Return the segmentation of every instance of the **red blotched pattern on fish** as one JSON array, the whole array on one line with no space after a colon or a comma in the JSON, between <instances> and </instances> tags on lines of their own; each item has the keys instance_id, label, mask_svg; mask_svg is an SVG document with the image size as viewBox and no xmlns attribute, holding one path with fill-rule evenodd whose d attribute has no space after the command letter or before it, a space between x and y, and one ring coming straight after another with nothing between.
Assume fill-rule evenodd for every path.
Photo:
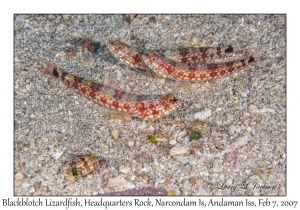
<instances>
[{"instance_id":1,"label":"red blotched pattern on fish","mask_svg":"<svg viewBox=\"0 0 300 210\"><path fill-rule=\"evenodd\" d=\"M145 70L151 70L160 75L166 78L183 81L200 81L222 76L234 71L241 69L251 63L256 61L255 56L249 56L248 58L230 62L216 63L205 63L208 61L212 61L213 59L220 58L225 54L242 54L249 53L249 50L242 50L235 52L233 46L230 45L223 48L219 47L215 48L196 48L173 50L164 51L160 50L147 51L123 43L119 41L114 41L107 44L109 50L114 56L128 66Z\"/></svg>"},{"instance_id":2,"label":"red blotched pattern on fish","mask_svg":"<svg viewBox=\"0 0 300 210\"><path fill-rule=\"evenodd\" d=\"M70 87L76 89L81 92L88 97L100 104L105 106L122 112L130 116L134 117L138 117L142 119L156 119L167 115L171 113L177 109L182 104L174 96L170 94L154 96L155 95L137 95L126 93L120 90L116 90L102 84L93 81L87 80L81 77L70 74L58 69L51 64L43 60L46 65L46 67L40 69L43 73L60 78L63 81Z\"/></svg>"},{"instance_id":3,"label":"red blotched pattern on fish","mask_svg":"<svg viewBox=\"0 0 300 210\"><path fill-rule=\"evenodd\" d=\"M236 70L238 70L250 63L255 61L255 58L252 56L248 59L231 62L226 62L218 64L200 64L193 69L195 71L190 71L190 66L182 64L178 64L171 62L169 62L159 56L153 52L149 52L151 53L142 55L143 60L148 66L151 70L164 77L169 78L174 80L189 81L195 81L211 79L211 78L218 77L225 75Z\"/></svg>"},{"instance_id":4,"label":"red blotched pattern on fish","mask_svg":"<svg viewBox=\"0 0 300 210\"><path fill-rule=\"evenodd\" d=\"M135 47L126 44L119 41L113 41L115 42L111 42L107 43L107 46L110 52L119 60L126 65L133 68L138 68L144 70L150 70L146 64L144 62L141 57L142 53L140 52L138 48L133 48Z\"/></svg>"},{"instance_id":5,"label":"red blotched pattern on fish","mask_svg":"<svg viewBox=\"0 0 300 210\"><path fill-rule=\"evenodd\" d=\"M209 47L187 48L181 48L174 50L154 50L154 53L155 52L162 57L166 58L173 61L182 63L186 63L190 65L196 65L199 63L208 62L206 61L211 61L217 58L221 58L226 54L237 54L235 53L234 52L234 46L230 45L226 47ZM238 54L243 53L242 51L239 51Z\"/></svg>"}]
</instances>

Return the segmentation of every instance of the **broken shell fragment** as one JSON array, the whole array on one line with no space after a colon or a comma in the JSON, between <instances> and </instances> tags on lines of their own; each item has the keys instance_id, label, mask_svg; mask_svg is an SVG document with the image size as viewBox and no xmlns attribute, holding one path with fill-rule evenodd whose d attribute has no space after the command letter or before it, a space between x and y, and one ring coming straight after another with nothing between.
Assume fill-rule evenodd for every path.
<instances>
[{"instance_id":1,"label":"broken shell fragment","mask_svg":"<svg viewBox=\"0 0 300 210\"><path fill-rule=\"evenodd\" d=\"M119 137L119 131L116 129L115 129L111 131L111 134L114 140L117 141Z\"/></svg>"},{"instance_id":2,"label":"broken shell fragment","mask_svg":"<svg viewBox=\"0 0 300 210\"><path fill-rule=\"evenodd\" d=\"M99 166L105 162L105 160L101 160L94 155L90 154L88 155L82 156L78 156L74 158L71 162L70 166L72 170L73 175L76 176L80 175L82 177L86 176L89 174L93 173Z\"/></svg>"}]
</instances>

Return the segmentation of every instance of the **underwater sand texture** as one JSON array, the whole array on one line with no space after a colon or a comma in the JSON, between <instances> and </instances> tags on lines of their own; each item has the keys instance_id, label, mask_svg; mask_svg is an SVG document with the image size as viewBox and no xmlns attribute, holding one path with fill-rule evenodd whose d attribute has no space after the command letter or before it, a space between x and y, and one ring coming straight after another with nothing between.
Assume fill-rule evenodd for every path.
<instances>
[{"instance_id":1,"label":"underwater sand texture","mask_svg":"<svg viewBox=\"0 0 300 210\"><path fill-rule=\"evenodd\" d=\"M14 15L14 163L14 195L84 195L125 194L116 192L145 189L166 193L172 195L286 195L286 15L136 15L129 24L122 15ZM176 81L160 77L152 72L129 68L112 56L106 47L108 40L118 40L133 45L150 49L175 49L181 46L217 47L221 45L233 45L236 50L252 49L255 56L266 56L270 59L248 65L245 69L226 76L208 81L195 83ZM44 58L64 71L108 85L114 88L135 94L154 95L171 93L182 103L181 107L169 115L153 121L146 121L126 116L95 103L76 91L67 87L62 81L41 73L38 69L41 65L38 57ZM85 177L73 176L70 163L75 156L92 154L101 159L107 162ZM189 135L192 130L201 131L202 137L198 140L189 141ZM151 143L147 137L149 135L156 137L157 143ZM268 188L252 188L258 186L272 186ZM242 186L249 183L248 188Z\"/></svg>"}]
</instances>

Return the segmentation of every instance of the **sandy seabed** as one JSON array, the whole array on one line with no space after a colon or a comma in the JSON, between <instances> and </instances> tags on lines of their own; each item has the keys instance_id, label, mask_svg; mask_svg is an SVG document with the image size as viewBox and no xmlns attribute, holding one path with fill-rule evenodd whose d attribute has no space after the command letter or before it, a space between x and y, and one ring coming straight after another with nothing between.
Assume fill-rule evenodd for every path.
<instances>
[{"instance_id":1,"label":"sandy seabed","mask_svg":"<svg viewBox=\"0 0 300 210\"><path fill-rule=\"evenodd\" d=\"M131 24L127 23L122 15L14 15L14 146L14 177L14 195L99 195L128 190L157 189L172 195L286 195L286 15L138 15L132 19ZM255 56L264 56L268 59L254 63L243 69L230 75L208 81L195 83L175 81L163 78L150 71L132 69L122 64L112 56L106 47L107 41L117 39L129 44L150 49L175 49L182 46L207 46L211 47L233 45L236 50L251 49ZM103 83L117 89L136 94L158 94L172 93L182 102L182 106L175 112L163 118L152 121L147 121L122 115L97 104L76 91L69 88L58 79L43 74L37 70L41 65L38 57L44 58L64 71ZM87 177L74 177L69 166L70 162L75 156L93 154L107 162ZM192 129L205 123L200 140L190 142L188 136ZM147 137L150 133L158 139L158 144L151 144Z\"/></svg>"}]
</instances>

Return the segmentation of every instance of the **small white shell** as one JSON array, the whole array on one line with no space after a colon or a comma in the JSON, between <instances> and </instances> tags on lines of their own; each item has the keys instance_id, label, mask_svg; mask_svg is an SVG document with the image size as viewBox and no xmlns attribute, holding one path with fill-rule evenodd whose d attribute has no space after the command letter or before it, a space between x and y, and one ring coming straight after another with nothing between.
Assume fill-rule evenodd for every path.
<instances>
[{"instance_id":1,"label":"small white shell","mask_svg":"<svg viewBox=\"0 0 300 210\"><path fill-rule=\"evenodd\" d=\"M195 113L194 116L195 119L199 119L203 121L204 120L208 118L212 115L212 110L210 109L206 109L200 112Z\"/></svg>"},{"instance_id":2,"label":"small white shell","mask_svg":"<svg viewBox=\"0 0 300 210\"><path fill-rule=\"evenodd\" d=\"M171 156L178 155L182 155L188 153L190 149L189 146L176 146L172 148L171 148L169 152L169 153Z\"/></svg>"},{"instance_id":3,"label":"small white shell","mask_svg":"<svg viewBox=\"0 0 300 210\"><path fill-rule=\"evenodd\" d=\"M111 134L114 140L117 141L119 137L119 131L116 129L115 129L111 131Z\"/></svg>"},{"instance_id":4,"label":"small white shell","mask_svg":"<svg viewBox=\"0 0 300 210\"><path fill-rule=\"evenodd\" d=\"M125 174L129 173L131 170L131 168L127 166L123 167L125 166L119 168L119 172Z\"/></svg>"}]
</instances>

